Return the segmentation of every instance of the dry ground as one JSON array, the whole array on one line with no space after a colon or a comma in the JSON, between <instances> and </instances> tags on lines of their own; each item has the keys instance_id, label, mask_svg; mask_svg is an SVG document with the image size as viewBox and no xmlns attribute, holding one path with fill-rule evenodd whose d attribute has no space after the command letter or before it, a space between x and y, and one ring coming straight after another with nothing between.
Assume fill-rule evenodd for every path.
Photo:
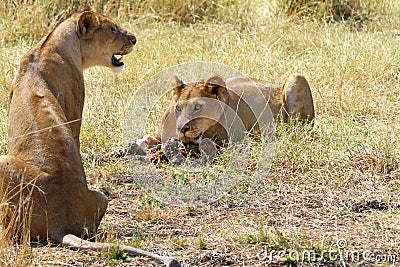
<instances>
[{"instance_id":1,"label":"dry ground","mask_svg":"<svg viewBox=\"0 0 400 267\"><path fill-rule=\"evenodd\" d=\"M351 251L376 252L378 256L397 255L395 266L400 264L400 146L398 140L400 136L400 3L392 0L385 16L366 22L362 27L355 28L345 23L328 24L290 19L260 6L254 12L254 21L242 27L229 23L201 22L184 26L171 22L156 22L145 18L119 22L136 34L138 42L134 52L125 59L126 71L117 77L105 69L96 68L86 71L86 99L81 140L82 152L95 156L119 149L122 145L122 123L126 109L135 90L149 78L164 69L184 62L207 61L223 63L253 77L280 83L290 74L296 72L304 74L311 84L317 115L314 130L308 131L287 127L278 127L278 139L271 170L261 184L242 183L219 202L200 207L177 207L163 204L146 195L136 184L125 163L117 160L99 165L90 158L84 161L90 187L111 194L109 208L99 230L99 238L117 243L125 243L161 254L174 256L187 266L274 266L296 263L284 258L271 260L263 258L264 251L281 250L302 252L310 249L326 260L311 263L306 259L297 265L338 265L351 262L344 257L341 261L339 256ZM0 266L154 266L153 262L138 258L121 259L108 253L76 252L55 246L31 245L12 246L2 241L0 247ZM8 30L0 38L0 77L1 81L0 102L0 153L6 153L7 95L19 59L35 41ZM361 256L352 266L371 266L384 264L384 261L363 261ZM330 257L323 250L338 250L344 248ZM12 25L3 17L3 27ZM15 38L13 33L21 40L14 45Z\"/></svg>"}]
</instances>

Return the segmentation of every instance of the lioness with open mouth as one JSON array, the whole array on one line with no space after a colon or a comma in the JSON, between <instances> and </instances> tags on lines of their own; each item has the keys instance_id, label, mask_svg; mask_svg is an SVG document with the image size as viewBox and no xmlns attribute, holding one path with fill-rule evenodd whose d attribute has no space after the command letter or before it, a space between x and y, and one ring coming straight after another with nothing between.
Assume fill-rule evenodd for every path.
<instances>
[{"instance_id":1,"label":"lioness with open mouth","mask_svg":"<svg viewBox=\"0 0 400 267\"><path fill-rule=\"evenodd\" d=\"M31 238L42 240L52 239L67 246L77 249L100 250L110 248L112 244L83 241L80 236L94 235L105 213L108 201L105 195L88 189L84 169L81 161L79 137L85 92L83 70L92 66L104 66L119 71L124 67L122 56L131 53L136 42L135 36L122 28L111 19L98 13L90 6L79 12L73 14L60 24L36 45L23 57L12 85L10 97L8 140L8 155L0 157L0 197L5 215L1 220L4 230L15 236L22 235L23 225L26 221ZM181 266L174 258L164 257L126 246L118 246L131 255L140 255L150 257L169 266Z\"/></svg>"}]
</instances>

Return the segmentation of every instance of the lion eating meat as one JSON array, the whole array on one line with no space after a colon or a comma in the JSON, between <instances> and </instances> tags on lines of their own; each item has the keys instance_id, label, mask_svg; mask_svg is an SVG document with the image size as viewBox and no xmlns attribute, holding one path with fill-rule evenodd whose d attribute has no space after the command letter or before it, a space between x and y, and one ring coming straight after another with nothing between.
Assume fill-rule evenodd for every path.
<instances>
[{"instance_id":1,"label":"lion eating meat","mask_svg":"<svg viewBox=\"0 0 400 267\"><path fill-rule=\"evenodd\" d=\"M103 250L112 247L112 244L83 241L80 236L94 235L106 211L108 200L104 194L88 189L84 170L81 159L79 138L85 93L84 86L83 70L93 66L104 66L118 72L124 67L122 56L131 53L136 42L135 36L122 28L111 19L98 13L92 8L88 6L81 11L73 14L60 24L28 52L22 59L11 88L10 99L8 137L8 155L0 157L0 194L4 216L0 218L4 230L8 231L11 237L21 235L26 220L31 239L45 240L50 239L75 249ZM150 257L169 266L180 266L179 262L172 258L164 257L126 246L118 247L131 255L137 255Z\"/></svg>"},{"instance_id":2,"label":"lion eating meat","mask_svg":"<svg viewBox=\"0 0 400 267\"><path fill-rule=\"evenodd\" d=\"M232 78L225 81L218 75L214 75L203 81L185 83L176 76L172 78L173 96L170 104L165 112L156 134L148 136L138 140L127 149L121 150L117 156L125 156L129 154L143 154L142 147L146 151L150 160L155 160L169 153L175 154L172 161L183 162L182 155L195 154L200 155L202 151L202 144L205 139L208 143L213 142L218 146L222 146L226 142L242 138L246 133L257 134L263 129L267 129L276 121L287 122L291 121L312 124L315 116L312 94L308 83L304 76L297 74L292 74L283 85L275 85L261 80L245 78ZM215 155L215 149L211 148L210 153ZM182 151L179 155L170 151Z\"/></svg>"}]
</instances>

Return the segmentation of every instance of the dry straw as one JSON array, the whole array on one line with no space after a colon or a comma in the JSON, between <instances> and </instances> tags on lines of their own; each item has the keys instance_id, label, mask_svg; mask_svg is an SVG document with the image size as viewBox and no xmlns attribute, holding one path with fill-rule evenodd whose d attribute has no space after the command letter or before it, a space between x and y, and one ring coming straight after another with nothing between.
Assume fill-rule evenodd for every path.
<instances>
[{"instance_id":1,"label":"dry straw","mask_svg":"<svg viewBox=\"0 0 400 267\"><path fill-rule=\"evenodd\" d=\"M363 28L349 27L351 19L333 9L322 8L320 4L333 5L332 1L305 1L295 6L295 11L309 15L300 17L287 14L287 7L295 5L296 1L222 1L164 1L99 1L97 8L134 32L139 39L134 52L125 58L125 74L114 76L104 69L92 69L85 72L86 96L81 135L82 152L90 155L84 162L90 188L102 190L110 195L111 201L99 233L106 240L118 243L133 244L160 254L174 255L189 266L266 266L256 256L267 245L272 249L312 249L320 251L334 247L339 238L346 238L349 248L361 251L375 249L380 253L400 254L399 222L400 206L400 144L399 45L400 1L378 0L356 1L352 15L362 20ZM218 62L237 69L251 77L282 83L291 73L299 72L309 80L316 105L316 122L313 129L303 129L287 125L279 126L276 151L271 170L261 186L242 183L220 202L199 208L183 208L166 206L145 195L134 182L125 163L116 159L99 166L92 157L121 149L121 131L126 108L136 89L159 71L181 63L200 60ZM7 148L7 116L8 94L18 62L25 52L70 12L80 8L81 2L4 0L0 4L0 24L3 32L0 38L0 152L5 155ZM25 234L20 242L6 239L8 229L3 229L0 238L0 266L108 266L144 266L152 264L141 259L108 261L107 255L68 251L50 246L31 247ZM7 200L3 198L0 205L3 215ZM200 6L204 2L210 5L199 9L189 7ZM338 13L339 22L325 23L335 18Z\"/></svg>"}]
</instances>

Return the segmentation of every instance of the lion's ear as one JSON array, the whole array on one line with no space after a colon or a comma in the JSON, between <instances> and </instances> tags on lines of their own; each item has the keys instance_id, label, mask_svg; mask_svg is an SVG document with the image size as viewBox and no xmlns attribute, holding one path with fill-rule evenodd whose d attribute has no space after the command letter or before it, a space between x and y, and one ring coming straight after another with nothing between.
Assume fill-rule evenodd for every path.
<instances>
[{"instance_id":1,"label":"lion's ear","mask_svg":"<svg viewBox=\"0 0 400 267\"><path fill-rule=\"evenodd\" d=\"M90 11L84 11L79 17L77 24L77 28L78 30L82 35L83 39L90 39L93 35L93 34L100 26L100 22L98 16L94 13Z\"/></svg>"},{"instance_id":2,"label":"lion's ear","mask_svg":"<svg viewBox=\"0 0 400 267\"><path fill-rule=\"evenodd\" d=\"M175 100L179 98L180 95L183 88L184 88L184 84L175 74L172 79L172 83L174 94L174 98Z\"/></svg>"},{"instance_id":3,"label":"lion's ear","mask_svg":"<svg viewBox=\"0 0 400 267\"><path fill-rule=\"evenodd\" d=\"M218 75L214 74L205 81L204 91L205 89L209 95L215 95L217 99L227 104L228 104L229 100L229 95L228 90L227 90L225 81Z\"/></svg>"},{"instance_id":4,"label":"lion's ear","mask_svg":"<svg viewBox=\"0 0 400 267\"><path fill-rule=\"evenodd\" d=\"M96 11L93 7L89 5L85 5L81 11L85 11L96 12Z\"/></svg>"}]
</instances>

